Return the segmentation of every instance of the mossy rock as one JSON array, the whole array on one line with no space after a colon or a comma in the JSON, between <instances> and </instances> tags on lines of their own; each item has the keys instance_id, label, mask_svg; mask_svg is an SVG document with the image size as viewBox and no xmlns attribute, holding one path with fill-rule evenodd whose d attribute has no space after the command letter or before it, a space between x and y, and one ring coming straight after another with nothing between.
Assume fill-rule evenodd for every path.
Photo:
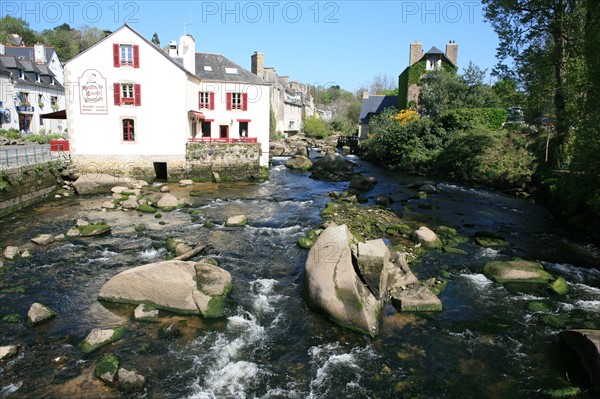
<instances>
[{"instance_id":1,"label":"mossy rock","mask_svg":"<svg viewBox=\"0 0 600 399\"><path fill-rule=\"evenodd\" d=\"M557 389L544 390L544 395L550 398L554 399L571 398L576 396L581 393L581 389L578 387L574 387L568 386L570 387L565 387Z\"/></svg>"},{"instance_id":2,"label":"mossy rock","mask_svg":"<svg viewBox=\"0 0 600 399\"><path fill-rule=\"evenodd\" d=\"M80 237L86 237L97 236L105 234L110 233L111 227L107 225L102 223L96 224L90 224L86 226L79 226L75 228L80 231Z\"/></svg>"},{"instance_id":3,"label":"mossy rock","mask_svg":"<svg viewBox=\"0 0 600 399\"><path fill-rule=\"evenodd\" d=\"M142 232L146 230L147 228L145 224L139 224L135 227L135 231L138 232Z\"/></svg>"},{"instance_id":4,"label":"mossy rock","mask_svg":"<svg viewBox=\"0 0 600 399\"><path fill-rule=\"evenodd\" d=\"M414 229L409 226L405 224L400 224L396 225L387 227L387 229L392 230L398 231L404 235L407 236L411 236L414 231Z\"/></svg>"},{"instance_id":5,"label":"mossy rock","mask_svg":"<svg viewBox=\"0 0 600 399\"><path fill-rule=\"evenodd\" d=\"M157 210L153 207L147 204L143 204L138 207L138 210L143 213L155 213Z\"/></svg>"},{"instance_id":6,"label":"mossy rock","mask_svg":"<svg viewBox=\"0 0 600 399\"><path fill-rule=\"evenodd\" d=\"M430 286L429 285L429 289L434 295L438 296L442 294L447 288L449 282L445 279L435 279L435 283Z\"/></svg>"},{"instance_id":7,"label":"mossy rock","mask_svg":"<svg viewBox=\"0 0 600 399\"><path fill-rule=\"evenodd\" d=\"M551 307L548 303L545 302L535 301L533 302L528 303L528 309L533 312L550 312L552 308Z\"/></svg>"},{"instance_id":8,"label":"mossy rock","mask_svg":"<svg viewBox=\"0 0 600 399\"><path fill-rule=\"evenodd\" d=\"M443 247L443 251L450 254L461 255L468 255L467 251L447 245Z\"/></svg>"},{"instance_id":9,"label":"mossy rock","mask_svg":"<svg viewBox=\"0 0 600 399\"><path fill-rule=\"evenodd\" d=\"M111 382L119 369L120 363L119 359L115 355L109 354L101 358L101 359L96 365L94 373L95 377L99 378L107 382Z\"/></svg>"},{"instance_id":10,"label":"mossy rock","mask_svg":"<svg viewBox=\"0 0 600 399\"><path fill-rule=\"evenodd\" d=\"M189 192L189 196L192 197L201 197L205 194L201 191L193 190Z\"/></svg>"},{"instance_id":11,"label":"mossy rock","mask_svg":"<svg viewBox=\"0 0 600 399\"><path fill-rule=\"evenodd\" d=\"M542 322L547 325L553 327L561 329L565 327L568 323L569 321L568 317L559 315L544 315L541 319Z\"/></svg>"},{"instance_id":12,"label":"mossy rock","mask_svg":"<svg viewBox=\"0 0 600 399\"><path fill-rule=\"evenodd\" d=\"M311 230L306 237L313 241L316 241L319 236L323 231L322 229L314 229L316 230Z\"/></svg>"},{"instance_id":13,"label":"mossy rock","mask_svg":"<svg viewBox=\"0 0 600 399\"><path fill-rule=\"evenodd\" d=\"M467 243L470 241L469 237L460 235L454 235L456 236L446 237L445 238L449 244L458 245Z\"/></svg>"},{"instance_id":14,"label":"mossy rock","mask_svg":"<svg viewBox=\"0 0 600 399\"><path fill-rule=\"evenodd\" d=\"M211 221L206 221L203 223L203 227L208 228L212 228L214 227L214 223Z\"/></svg>"},{"instance_id":15,"label":"mossy rock","mask_svg":"<svg viewBox=\"0 0 600 399\"><path fill-rule=\"evenodd\" d=\"M501 238L487 237L478 236L475 239L476 244L483 247L505 247L509 245L507 241Z\"/></svg>"},{"instance_id":16,"label":"mossy rock","mask_svg":"<svg viewBox=\"0 0 600 399\"><path fill-rule=\"evenodd\" d=\"M312 239L305 237L301 237L303 238L299 238L297 242L300 247L304 249L310 249L315 243L315 241L311 240Z\"/></svg>"},{"instance_id":17,"label":"mossy rock","mask_svg":"<svg viewBox=\"0 0 600 399\"><path fill-rule=\"evenodd\" d=\"M207 259L203 259L203 262L210 264L214 266L219 266L219 263L217 259L213 258L209 258Z\"/></svg>"},{"instance_id":18,"label":"mossy rock","mask_svg":"<svg viewBox=\"0 0 600 399\"><path fill-rule=\"evenodd\" d=\"M544 270L542 265L537 262L533 262L518 260L516 261L496 261L488 262L484 267L484 275L491 280L500 284L513 283L547 283L554 280L554 276Z\"/></svg>"},{"instance_id":19,"label":"mossy rock","mask_svg":"<svg viewBox=\"0 0 600 399\"><path fill-rule=\"evenodd\" d=\"M558 277L557 279L552 282L548 285L548 289L553 292L559 295L566 295L569 291L569 286L566 280L562 277Z\"/></svg>"},{"instance_id":20,"label":"mossy rock","mask_svg":"<svg viewBox=\"0 0 600 399\"><path fill-rule=\"evenodd\" d=\"M113 334L108 339L98 343L94 344L90 344L85 341L81 343L80 348L84 353L89 353L94 351L99 348L107 345L121 339L125 331L123 327L117 327L113 329Z\"/></svg>"},{"instance_id":21,"label":"mossy rock","mask_svg":"<svg viewBox=\"0 0 600 399\"><path fill-rule=\"evenodd\" d=\"M166 212L172 212L174 210L179 209L175 206L166 206L168 207L163 207L162 206L161 211Z\"/></svg>"},{"instance_id":22,"label":"mossy rock","mask_svg":"<svg viewBox=\"0 0 600 399\"><path fill-rule=\"evenodd\" d=\"M9 323L18 323L20 320L20 315L18 314L10 314L2 317L2 321Z\"/></svg>"},{"instance_id":23,"label":"mossy rock","mask_svg":"<svg viewBox=\"0 0 600 399\"><path fill-rule=\"evenodd\" d=\"M227 298L233 287L231 283L224 288L222 295L218 296L214 296L210 299L206 311L202 312L202 316L206 318L218 318L223 317L225 313L225 309Z\"/></svg>"},{"instance_id":24,"label":"mossy rock","mask_svg":"<svg viewBox=\"0 0 600 399\"><path fill-rule=\"evenodd\" d=\"M154 217L157 218L162 218L162 214L159 212L158 212L154 214Z\"/></svg>"},{"instance_id":25,"label":"mossy rock","mask_svg":"<svg viewBox=\"0 0 600 399\"><path fill-rule=\"evenodd\" d=\"M439 226L437 229L438 236L439 235L446 237L450 237L455 236L457 235L457 231L456 229L445 226Z\"/></svg>"}]
</instances>

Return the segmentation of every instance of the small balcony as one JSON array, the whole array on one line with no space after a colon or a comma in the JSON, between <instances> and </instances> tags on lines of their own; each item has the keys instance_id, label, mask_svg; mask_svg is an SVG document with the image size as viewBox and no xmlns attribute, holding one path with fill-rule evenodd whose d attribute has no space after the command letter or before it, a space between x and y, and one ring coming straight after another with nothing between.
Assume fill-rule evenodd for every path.
<instances>
[{"instance_id":1,"label":"small balcony","mask_svg":"<svg viewBox=\"0 0 600 399\"><path fill-rule=\"evenodd\" d=\"M188 138L188 143L209 143L232 144L244 144L257 143L257 137L250 137L228 138L223 138L201 137L197 137L195 138Z\"/></svg>"}]
</instances>

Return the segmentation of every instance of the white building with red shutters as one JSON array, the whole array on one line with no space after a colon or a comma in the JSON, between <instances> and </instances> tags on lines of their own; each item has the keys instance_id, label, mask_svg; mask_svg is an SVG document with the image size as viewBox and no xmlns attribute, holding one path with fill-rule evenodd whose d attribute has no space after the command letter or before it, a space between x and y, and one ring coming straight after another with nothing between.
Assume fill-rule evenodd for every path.
<instances>
[{"instance_id":1,"label":"white building with red shutters","mask_svg":"<svg viewBox=\"0 0 600 399\"><path fill-rule=\"evenodd\" d=\"M211 142L235 145L249 143L260 143L260 166L268 165L269 139L269 86L255 75L220 55L195 52L195 40L189 35L182 36L179 43L171 42L167 50L161 49L127 25L126 24L65 64L65 80L69 136L72 161L82 171L100 170L126 173L137 168L156 169L157 164L179 174L187 170L186 144L196 142Z\"/></svg>"}]
</instances>

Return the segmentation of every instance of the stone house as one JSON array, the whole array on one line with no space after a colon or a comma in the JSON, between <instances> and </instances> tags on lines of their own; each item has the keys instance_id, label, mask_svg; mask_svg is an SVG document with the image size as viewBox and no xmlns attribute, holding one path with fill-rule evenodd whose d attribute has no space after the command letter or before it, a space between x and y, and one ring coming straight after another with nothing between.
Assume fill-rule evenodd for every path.
<instances>
[{"instance_id":1,"label":"stone house","mask_svg":"<svg viewBox=\"0 0 600 399\"><path fill-rule=\"evenodd\" d=\"M155 174L157 178L188 176L195 160L203 164L206 170L227 166L240 160L224 155L238 153L236 146L250 145L253 150L251 162L257 167L268 165L269 141L269 86L253 74L219 54L197 53L195 39L190 35L183 35L178 42L171 41L166 51L160 48L127 25L123 26L65 64L65 84L69 98L67 110L72 162L81 171L101 171L138 175L148 177ZM209 155L201 161L190 158L190 151ZM244 147L242 152L246 154L249 147Z\"/></svg>"},{"instance_id":2,"label":"stone house","mask_svg":"<svg viewBox=\"0 0 600 399\"><path fill-rule=\"evenodd\" d=\"M378 115L386 109L392 107L397 108L398 104L398 96L371 95L367 92L363 93L361 108L359 118L359 139L363 140L368 138L369 130L369 121L373 115Z\"/></svg>"},{"instance_id":3,"label":"stone house","mask_svg":"<svg viewBox=\"0 0 600 399\"><path fill-rule=\"evenodd\" d=\"M302 132L304 119L314 115L315 109L313 98L310 94L308 85L303 84L296 81L290 81L288 76L279 76L274 67L264 67L264 54L260 52L255 52L251 57L251 71L264 81L270 84L270 88L271 108L273 112L275 120L275 131L286 136L296 134Z\"/></svg>"},{"instance_id":4,"label":"stone house","mask_svg":"<svg viewBox=\"0 0 600 399\"><path fill-rule=\"evenodd\" d=\"M417 109L419 98L419 89L418 84L425 72L443 68L450 71L457 71L458 49L458 44L453 41L449 41L444 52L434 46L428 51L423 53L423 44L417 41L410 45L409 65L399 76L399 109Z\"/></svg>"},{"instance_id":5,"label":"stone house","mask_svg":"<svg viewBox=\"0 0 600 399\"><path fill-rule=\"evenodd\" d=\"M37 44L32 47L8 47L0 44L0 112L2 116L1 125L2 129L14 128L25 133L48 134L52 133L63 134L66 128L66 121L62 119L43 119L44 115L60 110L64 110L66 105L64 87L61 82L62 76L62 66L54 49L48 48L41 44Z\"/></svg>"}]
</instances>

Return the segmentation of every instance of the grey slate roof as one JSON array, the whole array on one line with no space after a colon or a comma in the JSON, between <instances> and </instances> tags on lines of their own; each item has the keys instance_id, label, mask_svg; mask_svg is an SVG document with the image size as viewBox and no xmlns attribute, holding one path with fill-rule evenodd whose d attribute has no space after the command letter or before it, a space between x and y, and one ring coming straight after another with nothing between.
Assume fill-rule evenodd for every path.
<instances>
[{"instance_id":1,"label":"grey slate roof","mask_svg":"<svg viewBox=\"0 0 600 399\"><path fill-rule=\"evenodd\" d=\"M440 54L444 55L446 54L435 46L433 46L430 50L425 53L426 54Z\"/></svg>"},{"instance_id":2,"label":"grey slate roof","mask_svg":"<svg viewBox=\"0 0 600 399\"><path fill-rule=\"evenodd\" d=\"M32 61L34 60L34 47L21 47L5 46L5 54L8 55L13 56L17 58L21 58ZM46 62L50 61L55 50L53 47L45 47Z\"/></svg>"},{"instance_id":3,"label":"grey slate roof","mask_svg":"<svg viewBox=\"0 0 600 399\"><path fill-rule=\"evenodd\" d=\"M379 114L387 108L392 107L398 107L398 96L369 95L369 98L363 99L359 118L359 124L368 123L372 114Z\"/></svg>"},{"instance_id":4,"label":"grey slate roof","mask_svg":"<svg viewBox=\"0 0 600 399\"><path fill-rule=\"evenodd\" d=\"M195 58L196 76L203 80L208 81L230 82L239 83L262 84L266 83L256 75L236 64L220 54L200 53L196 53ZM226 74L226 68L236 68L238 72L237 74ZM213 71L205 71L204 66L210 66Z\"/></svg>"},{"instance_id":5,"label":"grey slate roof","mask_svg":"<svg viewBox=\"0 0 600 399\"><path fill-rule=\"evenodd\" d=\"M38 65L26 60L18 60L15 56L4 55L0 57L0 71L9 71L12 75L13 80L18 83L23 83L35 86L44 87L52 89L61 90L65 88L54 78L54 84L51 84L51 76L55 75L50 71L46 65ZM24 71L24 79L19 79L19 68ZM36 82L36 73L40 75L40 82Z\"/></svg>"}]
</instances>

